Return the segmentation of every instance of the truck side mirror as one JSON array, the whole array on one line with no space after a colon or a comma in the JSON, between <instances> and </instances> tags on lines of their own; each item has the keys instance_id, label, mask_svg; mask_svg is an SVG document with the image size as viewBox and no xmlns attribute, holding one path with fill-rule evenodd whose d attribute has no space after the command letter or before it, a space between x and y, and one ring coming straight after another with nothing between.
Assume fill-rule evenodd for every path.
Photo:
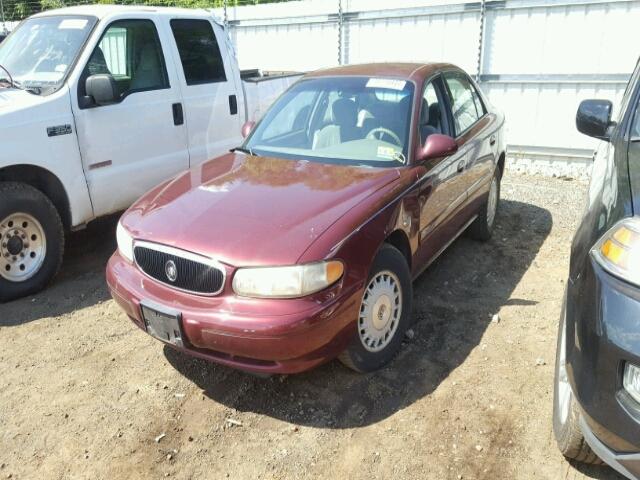
<instances>
[{"instance_id":1,"label":"truck side mirror","mask_svg":"<svg viewBox=\"0 0 640 480\"><path fill-rule=\"evenodd\" d=\"M243 124L241 131L242 137L245 138L250 134L253 129L255 125L255 121L248 121Z\"/></svg>"},{"instance_id":2,"label":"truck side mirror","mask_svg":"<svg viewBox=\"0 0 640 480\"><path fill-rule=\"evenodd\" d=\"M427 139L424 145L419 152L418 160L422 161L445 156L450 155L456 152L458 148L456 141L451 136L434 133L427 137Z\"/></svg>"},{"instance_id":3,"label":"truck side mirror","mask_svg":"<svg viewBox=\"0 0 640 480\"><path fill-rule=\"evenodd\" d=\"M607 100L585 100L580 103L576 116L576 124L578 131L589 136L608 141L610 138L609 127L613 124L611 120L612 108L612 103Z\"/></svg>"},{"instance_id":4,"label":"truck side mirror","mask_svg":"<svg viewBox=\"0 0 640 480\"><path fill-rule=\"evenodd\" d=\"M99 106L109 105L117 102L119 98L117 85L112 75L108 74L96 74L88 77L86 81L86 94Z\"/></svg>"}]
</instances>

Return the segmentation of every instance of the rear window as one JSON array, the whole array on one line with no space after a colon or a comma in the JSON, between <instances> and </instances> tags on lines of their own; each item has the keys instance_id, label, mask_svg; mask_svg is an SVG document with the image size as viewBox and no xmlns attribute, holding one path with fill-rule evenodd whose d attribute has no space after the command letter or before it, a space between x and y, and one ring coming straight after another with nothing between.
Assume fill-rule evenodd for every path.
<instances>
[{"instance_id":1,"label":"rear window","mask_svg":"<svg viewBox=\"0 0 640 480\"><path fill-rule=\"evenodd\" d=\"M175 19L170 22L172 30L178 49L187 85L191 86L226 81L223 61L217 41L211 23L206 20L179 20Z\"/></svg>"}]
</instances>

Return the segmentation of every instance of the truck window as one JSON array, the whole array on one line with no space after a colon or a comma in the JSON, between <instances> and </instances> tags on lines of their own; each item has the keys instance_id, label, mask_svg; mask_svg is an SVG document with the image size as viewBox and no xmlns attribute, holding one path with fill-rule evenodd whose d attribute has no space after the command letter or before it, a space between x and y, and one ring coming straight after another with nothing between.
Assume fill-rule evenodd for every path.
<instances>
[{"instance_id":1,"label":"truck window","mask_svg":"<svg viewBox=\"0 0 640 480\"><path fill-rule=\"evenodd\" d=\"M151 20L124 20L112 23L104 33L98 45L93 52L83 72L83 79L80 83L80 88L83 94L86 80L90 75L101 74L109 74L113 76L118 86L120 95L122 99L131 93L169 88L168 78L162 50L155 25Z\"/></svg>"},{"instance_id":2,"label":"truck window","mask_svg":"<svg viewBox=\"0 0 640 480\"><path fill-rule=\"evenodd\" d=\"M175 19L170 22L172 31L177 45L186 81L188 86L220 82L226 81L223 61L213 28L210 22L206 20Z\"/></svg>"}]
</instances>

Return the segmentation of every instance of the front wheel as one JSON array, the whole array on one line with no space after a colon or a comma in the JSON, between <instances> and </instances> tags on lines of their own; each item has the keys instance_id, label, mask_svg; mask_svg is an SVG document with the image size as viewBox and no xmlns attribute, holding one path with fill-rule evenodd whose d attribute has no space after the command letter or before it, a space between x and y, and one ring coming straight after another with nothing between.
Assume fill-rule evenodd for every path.
<instances>
[{"instance_id":1,"label":"front wheel","mask_svg":"<svg viewBox=\"0 0 640 480\"><path fill-rule=\"evenodd\" d=\"M585 463L597 464L602 462L585 441L579 423L581 413L567 376L566 363L566 318L563 313L559 328L556 357L554 387L553 418L553 429L560 452L567 458Z\"/></svg>"},{"instance_id":2,"label":"front wheel","mask_svg":"<svg viewBox=\"0 0 640 480\"><path fill-rule=\"evenodd\" d=\"M384 244L374 259L361 302L357 324L357 334L349 346L339 357L340 361L350 368L361 373L377 370L392 360L399 350L410 321L412 298L412 287L410 273L406 259L399 250L388 244Z\"/></svg>"},{"instance_id":3,"label":"front wheel","mask_svg":"<svg viewBox=\"0 0 640 480\"><path fill-rule=\"evenodd\" d=\"M2 182L0 186L0 302L4 302L37 292L45 287L57 273L62 262L64 243L64 232L59 214L49 199L40 191L26 184L7 182Z\"/></svg>"}]
</instances>

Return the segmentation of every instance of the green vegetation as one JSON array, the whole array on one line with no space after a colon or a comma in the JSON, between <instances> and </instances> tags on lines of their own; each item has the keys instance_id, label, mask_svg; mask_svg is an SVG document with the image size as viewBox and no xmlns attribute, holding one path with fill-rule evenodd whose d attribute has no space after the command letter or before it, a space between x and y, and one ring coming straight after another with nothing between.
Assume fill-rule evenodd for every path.
<instances>
[{"instance_id":1,"label":"green vegetation","mask_svg":"<svg viewBox=\"0 0 640 480\"><path fill-rule=\"evenodd\" d=\"M54 0L0 0L3 8L5 21L14 21L21 20L31 15L39 12L45 10L80 4L111 4L136 5L163 6L169 6L189 8L214 8L223 6L224 0L98 0L76 1ZM290 0L227 0L227 6L248 5L252 5L268 3L275 3ZM0 21L4 20L0 15Z\"/></svg>"}]
</instances>

